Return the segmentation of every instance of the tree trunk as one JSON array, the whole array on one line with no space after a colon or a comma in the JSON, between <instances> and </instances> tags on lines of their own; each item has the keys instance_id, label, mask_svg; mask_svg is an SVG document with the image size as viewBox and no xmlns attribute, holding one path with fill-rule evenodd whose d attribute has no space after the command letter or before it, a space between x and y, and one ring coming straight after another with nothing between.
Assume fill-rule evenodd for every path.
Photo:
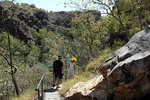
<instances>
[{"instance_id":1,"label":"tree trunk","mask_svg":"<svg viewBox=\"0 0 150 100\"><path fill-rule=\"evenodd\" d=\"M13 84L14 84L16 94L17 94L18 97L19 95L19 91L18 86L16 80L14 76L14 74L11 74Z\"/></svg>"}]
</instances>

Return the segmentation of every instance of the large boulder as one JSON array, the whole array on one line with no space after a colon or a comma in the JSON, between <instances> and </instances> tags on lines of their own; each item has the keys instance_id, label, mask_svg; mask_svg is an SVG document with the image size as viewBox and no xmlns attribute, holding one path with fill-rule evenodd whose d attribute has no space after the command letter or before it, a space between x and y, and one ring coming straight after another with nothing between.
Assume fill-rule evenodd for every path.
<instances>
[{"instance_id":1,"label":"large boulder","mask_svg":"<svg viewBox=\"0 0 150 100\"><path fill-rule=\"evenodd\" d=\"M112 70L107 73L107 77L108 87L111 91L110 95L111 94L113 95L113 99L116 100L135 100L140 98L144 96L149 93L150 93L150 58L150 51L144 51L146 52L141 52L134 55L130 57L125 60L118 63L117 64Z\"/></svg>"},{"instance_id":2,"label":"large boulder","mask_svg":"<svg viewBox=\"0 0 150 100\"><path fill-rule=\"evenodd\" d=\"M127 44L115 52L106 59L106 63L99 66L99 70L103 76L104 78L102 82L100 82L95 86L92 89L87 95L84 95L85 96L89 96L90 100L93 98L91 94L100 95L95 98L94 100L98 99L99 100L136 100L140 99L144 97L150 97L148 96L150 93L150 29L148 29L148 28L144 30L139 32L133 36ZM74 97L72 96L76 93L72 93L69 98ZM102 98L102 95L106 96L104 97L106 98ZM80 100L86 100L84 99L77 99ZM80 92L82 94L83 96L83 94L84 93ZM86 87L86 86L87 85L83 86ZM96 94L95 92L96 90Z\"/></svg>"},{"instance_id":3,"label":"large boulder","mask_svg":"<svg viewBox=\"0 0 150 100\"><path fill-rule=\"evenodd\" d=\"M99 83L102 82L103 78L102 74L101 76L98 76L93 79L86 82L80 82L71 87L67 92L66 90L65 96L65 100L91 100L93 98L104 98L105 96L106 95L101 95L100 97L99 92L101 91L97 92L99 91L93 91L93 89L91 89ZM104 93L102 90L101 93Z\"/></svg>"}]
</instances>

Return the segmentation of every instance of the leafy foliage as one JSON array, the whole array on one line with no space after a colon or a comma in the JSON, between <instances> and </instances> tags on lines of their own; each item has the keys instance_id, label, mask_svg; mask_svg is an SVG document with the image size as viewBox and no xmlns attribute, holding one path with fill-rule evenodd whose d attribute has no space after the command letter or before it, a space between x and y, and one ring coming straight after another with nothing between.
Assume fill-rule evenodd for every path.
<instances>
[{"instance_id":1,"label":"leafy foliage","mask_svg":"<svg viewBox=\"0 0 150 100\"><path fill-rule=\"evenodd\" d=\"M93 56L94 58L94 55L98 53L98 51L96 45L99 45L100 43L100 41L98 39L100 35L101 26L100 26L101 24L97 21L96 21L94 16L90 13L84 13L79 16L73 19L71 23L73 28L75 28L75 32L74 35L77 40L77 41L82 42L82 43L85 47L85 48L87 51L88 57L86 58L90 58L90 60Z\"/></svg>"}]
</instances>

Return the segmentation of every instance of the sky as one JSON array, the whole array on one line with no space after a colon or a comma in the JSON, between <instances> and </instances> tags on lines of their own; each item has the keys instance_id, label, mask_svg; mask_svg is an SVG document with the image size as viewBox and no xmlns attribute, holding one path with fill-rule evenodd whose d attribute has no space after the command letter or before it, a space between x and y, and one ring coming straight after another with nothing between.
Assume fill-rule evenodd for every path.
<instances>
[{"instance_id":1,"label":"sky","mask_svg":"<svg viewBox=\"0 0 150 100\"><path fill-rule=\"evenodd\" d=\"M66 9L64 3L69 2L71 1L69 0L17 0L14 2L18 3L16 2L20 3L24 3L33 4L38 8L41 8L47 11L55 11L53 12L62 11L71 11L76 9L77 8L67 6ZM76 1L80 2L83 0L74 0L74 1L78 2Z\"/></svg>"}]
</instances>

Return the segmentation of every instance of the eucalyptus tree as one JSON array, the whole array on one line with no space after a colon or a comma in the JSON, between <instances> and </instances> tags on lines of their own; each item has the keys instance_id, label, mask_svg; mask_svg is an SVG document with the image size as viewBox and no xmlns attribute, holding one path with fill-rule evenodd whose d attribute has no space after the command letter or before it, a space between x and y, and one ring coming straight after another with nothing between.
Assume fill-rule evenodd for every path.
<instances>
[{"instance_id":1,"label":"eucalyptus tree","mask_svg":"<svg viewBox=\"0 0 150 100\"><path fill-rule=\"evenodd\" d=\"M111 45L113 45L115 40L119 39L123 40L127 42L132 35L137 32L143 29L144 29L144 27L150 23L150 11L149 7L150 5L150 1L148 0L82 0L84 5L85 5L87 9L88 7L94 9L94 8L100 11L102 15L104 15L101 21L103 22L103 26L108 29L108 33L110 34L110 39Z\"/></svg>"},{"instance_id":2,"label":"eucalyptus tree","mask_svg":"<svg viewBox=\"0 0 150 100\"><path fill-rule=\"evenodd\" d=\"M11 45L10 34L7 28L5 27L4 30L5 31L7 32L7 44L8 42L7 49L6 48L7 52L4 52L0 54L2 58L3 57L4 58L10 68L10 70L8 71L10 74L12 78L12 81L14 85L15 89L17 95L19 95L19 91L15 76L15 74L17 71L17 67L13 64L12 53ZM10 1L7 2L10 2L10 7L8 7L9 11L10 12L4 13L2 13L2 16L6 15L4 19L2 19L1 18L2 24L4 20L7 19L11 19L9 23L7 24L9 25L5 25L4 23L4 26L10 26L12 22L12 20L15 14L15 7L14 0Z\"/></svg>"},{"instance_id":3,"label":"eucalyptus tree","mask_svg":"<svg viewBox=\"0 0 150 100\"><path fill-rule=\"evenodd\" d=\"M24 49L23 44L24 43L19 40L17 40L11 36L9 36L10 42L11 40L11 45L8 46L8 39L7 41L8 36L7 33L1 33L0 36L0 41L1 39L0 46L0 56L2 64L2 67L4 67L3 70L3 72L8 73L11 75L12 83L14 84L15 88L16 94L19 95L19 90L15 76L16 73L18 68L17 67L16 65L18 64L16 63L21 61L21 57L24 50L22 49ZM11 62L10 59L10 47L11 49ZM9 76L6 78L9 79Z\"/></svg>"},{"instance_id":4,"label":"eucalyptus tree","mask_svg":"<svg viewBox=\"0 0 150 100\"><path fill-rule=\"evenodd\" d=\"M81 43L84 48L81 49L85 49L87 52L88 56L90 59L98 54L98 47L97 49L96 45L100 44L99 38L101 29L101 25L103 25L98 21L96 21L94 15L93 16L90 12L88 13L83 13L77 17L72 20L71 24L74 29L75 27L75 31L74 35L76 40L81 42Z\"/></svg>"}]
</instances>

